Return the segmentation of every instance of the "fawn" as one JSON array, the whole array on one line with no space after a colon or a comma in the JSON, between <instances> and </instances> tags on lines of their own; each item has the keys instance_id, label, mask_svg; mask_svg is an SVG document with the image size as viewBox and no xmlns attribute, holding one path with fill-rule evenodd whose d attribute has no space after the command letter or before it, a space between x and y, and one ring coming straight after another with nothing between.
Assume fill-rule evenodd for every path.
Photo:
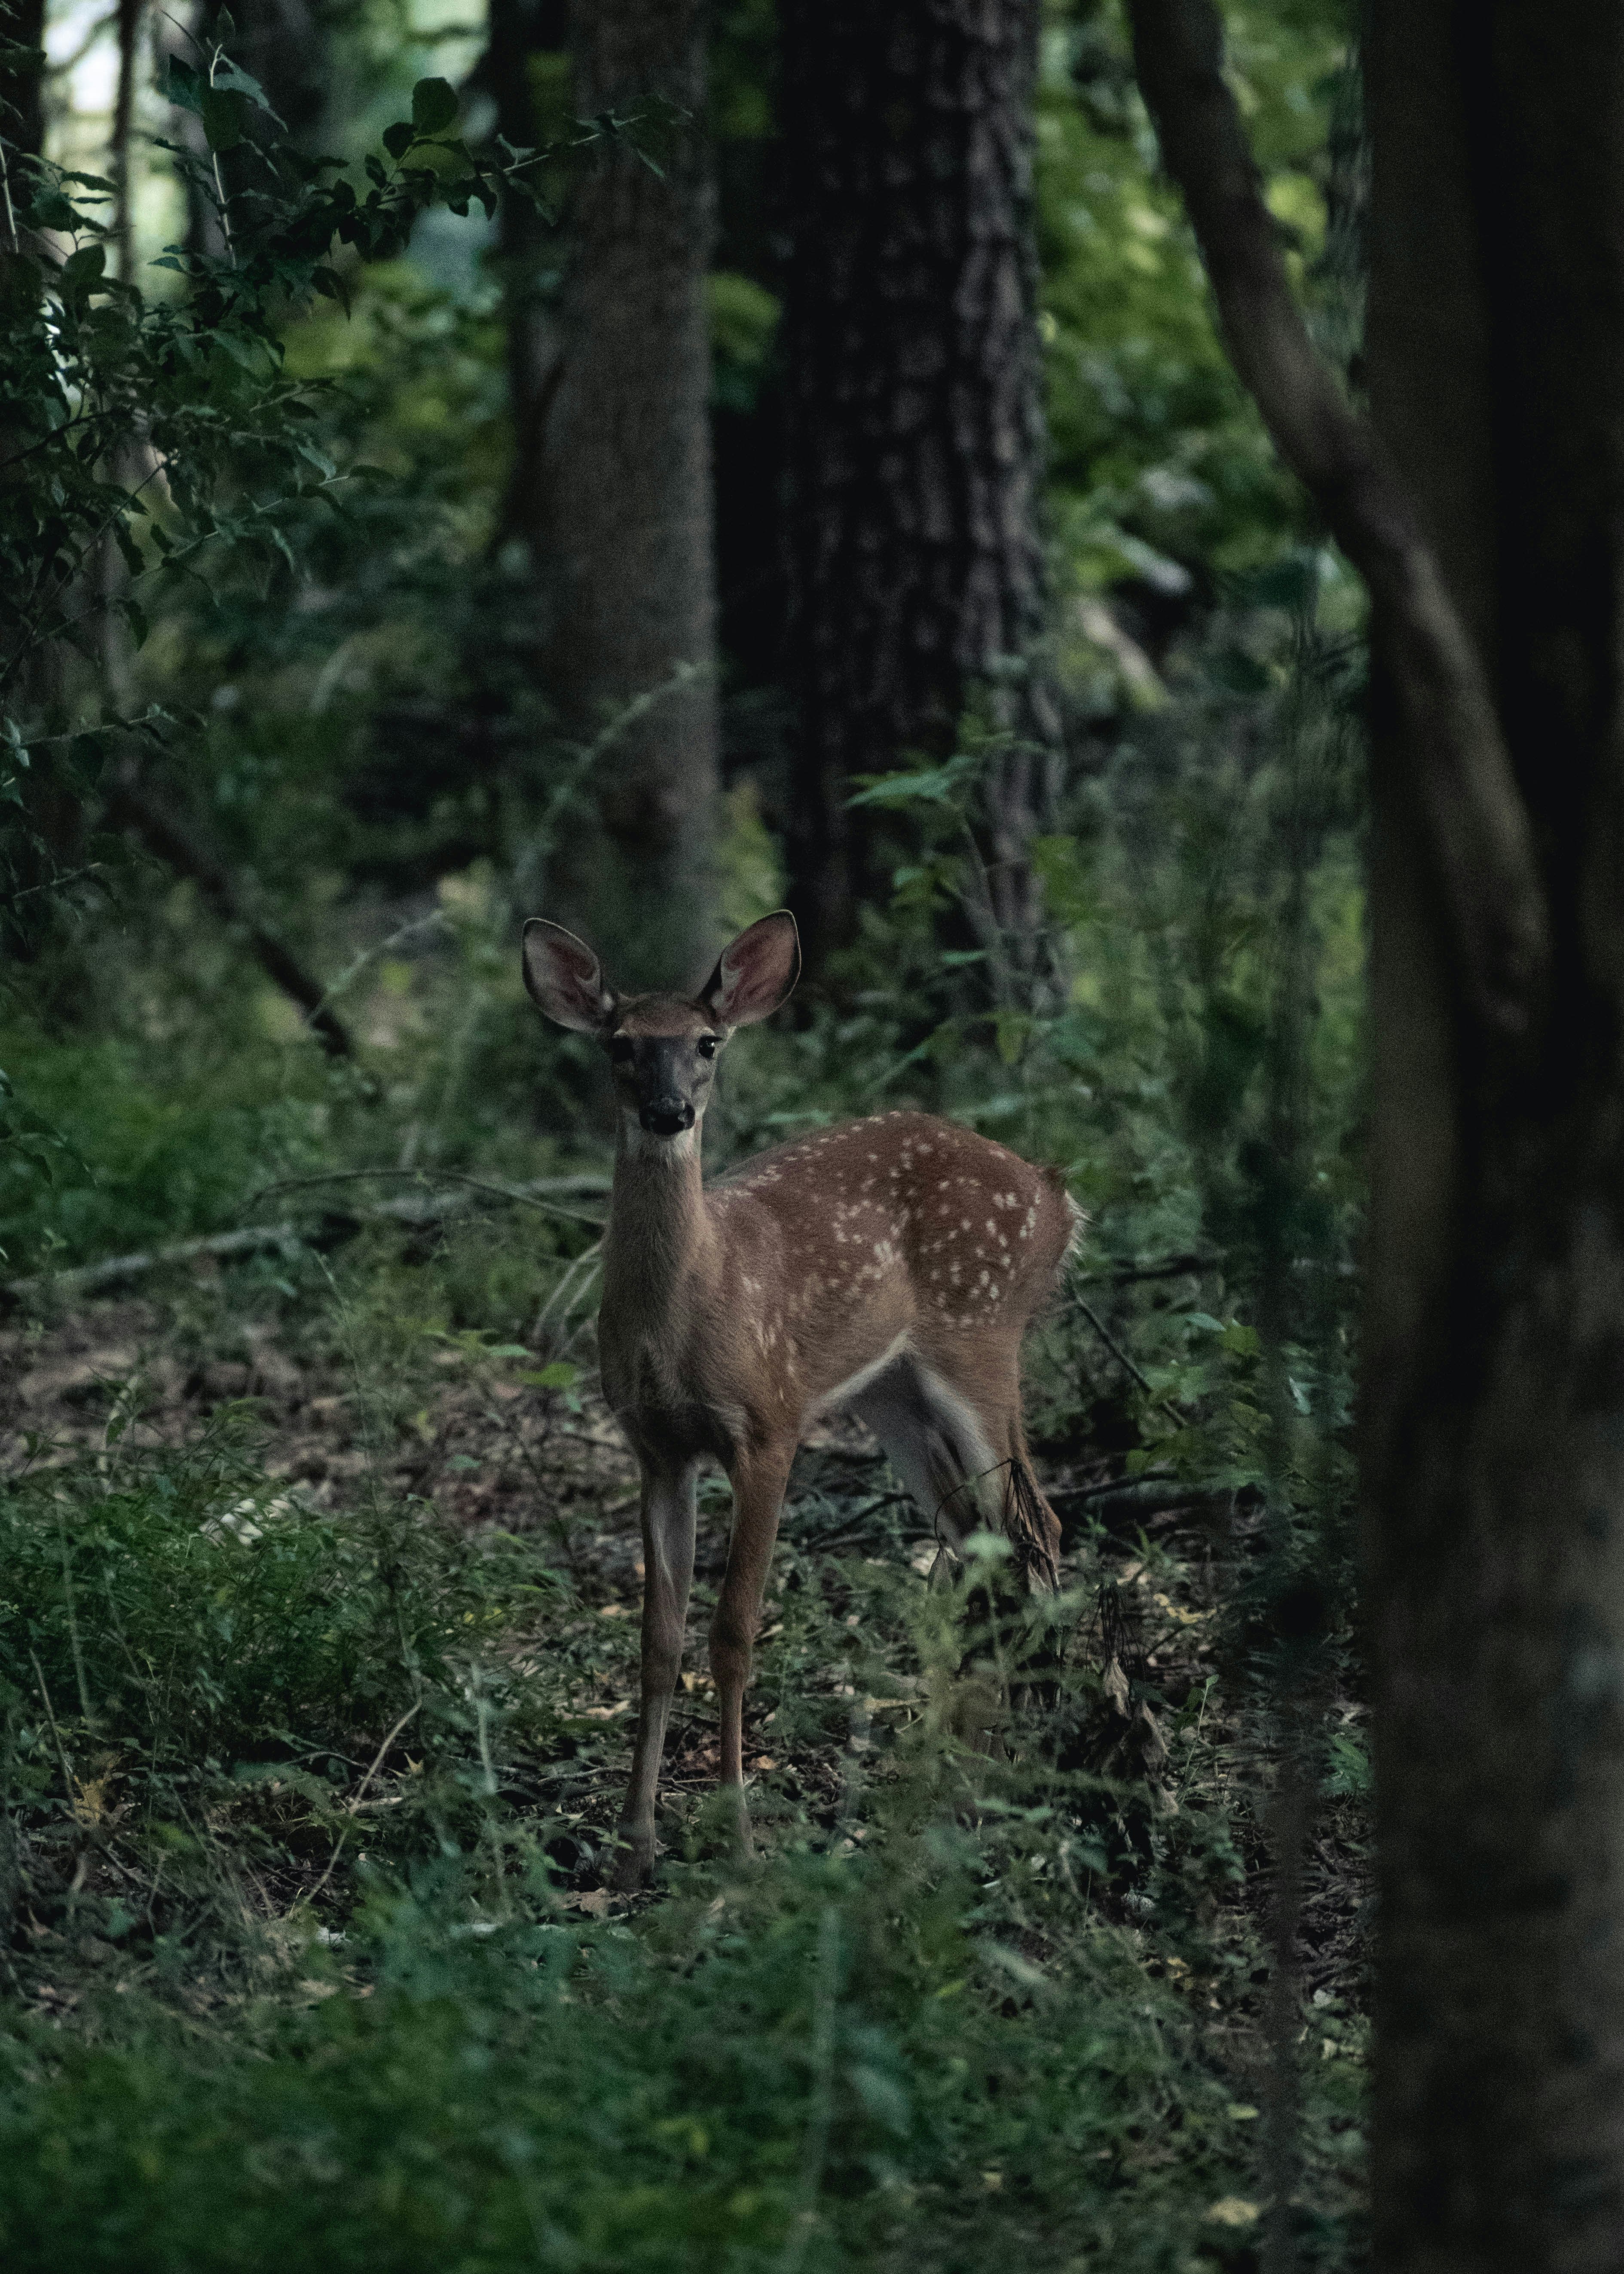
<instances>
[{"instance_id":1,"label":"fawn","mask_svg":"<svg viewBox=\"0 0 1624 2274\"><path fill-rule=\"evenodd\" d=\"M838 1126L758 1155L707 1188L701 1180L701 1129L717 1062L735 1028L765 1020L788 998L800 972L795 921L782 911L754 923L727 947L697 995L614 993L590 947L559 925L532 918L523 929L523 974L532 998L553 1021L598 1037L610 1058L619 1114L598 1329L603 1390L641 1466L644 1576L640 1711L615 1880L624 1889L641 1884L654 1861L656 1790L672 1697L679 1677L695 1549L696 1473L703 1460L719 1462L733 1486L734 1515L710 1652L721 1713L721 1782L736 1795L740 1844L749 1847L742 1771L742 1704L779 1512L795 1449L812 1418L844 1404L869 1425L921 1510L955 1543L980 1523L1002 1526L1028 1585L1055 1587L1060 1528L1031 1471L1022 1424L1019 1356L1026 1326L1051 1293L1082 1220L1058 1178L952 1122L902 1111Z\"/></svg>"}]
</instances>

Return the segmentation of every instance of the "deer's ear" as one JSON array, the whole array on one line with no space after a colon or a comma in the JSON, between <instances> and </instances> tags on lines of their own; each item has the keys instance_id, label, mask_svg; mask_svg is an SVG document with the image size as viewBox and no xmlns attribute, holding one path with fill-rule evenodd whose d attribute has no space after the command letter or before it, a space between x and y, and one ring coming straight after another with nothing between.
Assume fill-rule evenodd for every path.
<instances>
[{"instance_id":1,"label":"deer's ear","mask_svg":"<svg viewBox=\"0 0 1624 2274\"><path fill-rule=\"evenodd\" d=\"M801 973L801 951L795 919L787 910L778 911L751 925L725 950L698 999L718 1024L730 1028L757 1022L771 1015L790 995Z\"/></svg>"},{"instance_id":2,"label":"deer's ear","mask_svg":"<svg viewBox=\"0 0 1624 2274\"><path fill-rule=\"evenodd\" d=\"M599 1033L614 1011L614 998L605 985L598 957L585 943L563 928L545 919L530 919L523 927L522 946L523 975L528 991L542 1012L550 1019L567 1028L587 1033Z\"/></svg>"}]
</instances>

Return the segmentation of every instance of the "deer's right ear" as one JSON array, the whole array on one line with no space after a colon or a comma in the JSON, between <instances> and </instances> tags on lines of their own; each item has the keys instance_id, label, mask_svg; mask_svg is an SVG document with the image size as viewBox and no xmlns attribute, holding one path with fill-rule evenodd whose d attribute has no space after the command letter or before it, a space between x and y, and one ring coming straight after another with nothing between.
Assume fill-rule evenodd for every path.
<instances>
[{"instance_id":1,"label":"deer's right ear","mask_svg":"<svg viewBox=\"0 0 1624 2274\"><path fill-rule=\"evenodd\" d=\"M523 975L529 993L545 1015L560 1025L575 1031L598 1034L613 1014L615 1000L605 984L598 958L584 942L565 929L545 919L530 919L523 927L522 946Z\"/></svg>"}]
</instances>

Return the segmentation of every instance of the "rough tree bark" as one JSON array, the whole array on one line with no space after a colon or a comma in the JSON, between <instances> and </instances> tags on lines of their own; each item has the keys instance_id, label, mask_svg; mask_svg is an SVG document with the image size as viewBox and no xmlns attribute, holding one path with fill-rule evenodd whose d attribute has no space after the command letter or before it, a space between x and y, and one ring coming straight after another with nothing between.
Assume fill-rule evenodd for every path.
<instances>
[{"instance_id":1,"label":"rough tree bark","mask_svg":"<svg viewBox=\"0 0 1624 2274\"><path fill-rule=\"evenodd\" d=\"M606 859L575 863L576 885L619 969L635 981L690 983L712 945L718 771L708 403L710 365L706 275L714 201L701 119L705 86L703 0L575 0L573 27L576 113L644 118L673 106L685 121L663 136L658 174L624 145L609 145L585 167L570 203L570 268L556 324L540 332L549 367L529 374L515 395L522 425L514 515L532 546L544 593L545 682L568 731L586 740L639 697L658 695L605 749L596 788Z\"/></svg>"},{"instance_id":2,"label":"rough tree bark","mask_svg":"<svg viewBox=\"0 0 1624 2274\"><path fill-rule=\"evenodd\" d=\"M1494 696L1550 894L1553 964L1546 1016L1513 1058L1475 1033L1437 948L1432 893L1414 857L1410 736L1384 718L1377 743L1372 990L1377 1088L1365 1377L1372 1635L1381 1706L1381 2062L1375 2144L1382 2253L1392 2268L1613 2269L1624 2262L1624 17L1598 0L1485 8L1470 21L1440 0L1380 0L1372 19L1370 64L1374 161L1368 362L1373 414L1411 491Z\"/></svg>"},{"instance_id":3,"label":"rough tree bark","mask_svg":"<svg viewBox=\"0 0 1624 2274\"><path fill-rule=\"evenodd\" d=\"M883 890L860 817L847 809L850 775L896 767L908 751L948 752L967 696L979 680L998 691L1013 722L1009 671L1028 654L1041 621L1042 562L1035 517L1042 443L1031 210L1033 98L1041 9L1037 0L782 0L784 162L791 243L785 311L790 667L801 736L790 810L794 894L811 964L852 936L861 899ZM1001 927L1031 929L1033 885L1024 852L1048 794L1052 759L1042 734L1011 760L992 792L994 909Z\"/></svg>"},{"instance_id":4,"label":"rough tree bark","mask_svg":"<svg viewBox=\"0 0 1624 2274\"><path fill-rule=\"evenodd\" d=\"M1599 2274L1624 2263L1624 20L1600 0L1461 10L1455 0L1372 0L1366 44L1373 169L1367 356L1374 439L1317 382L1282 311L1240 287L1262 276L1265 223L1216 64L1216 24L1205 0L1132 0L1142 80L1202 241L1228 335L1274 433L1371 581L1377 668L1371 892L1373 1100L1362 1459L1376 1714L1380 1881L1374 2159L1378 2263L1406 2274ZM1335 478L1356 462L1369 476L1362 491Z\"/></svg>"}]
</instances>

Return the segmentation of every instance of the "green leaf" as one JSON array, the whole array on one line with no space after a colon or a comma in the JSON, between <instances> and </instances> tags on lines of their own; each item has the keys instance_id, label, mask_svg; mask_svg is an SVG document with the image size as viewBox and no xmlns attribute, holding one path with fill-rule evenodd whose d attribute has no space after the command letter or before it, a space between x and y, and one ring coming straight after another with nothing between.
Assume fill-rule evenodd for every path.
<instances>
[{"instance_id":1,"label":"green leaf","mask_svg":"<svg viewBox=\"0 0 1624 2274\"><path fill-rule=\"evenodd\" d=\"M164 92L173 104L195 115L200 113L202 95L206 84L195 69L177 57L171 56L169 60L167 81Z\"/></svg>"},{"instance_id":2,"label":"green leaf","mask_svg":"<svg viewBox=\"0 0 1624 2274\"><path fill-rule=\"evenodd\" d=\"M29 209L29 220L38 228L72 231L80 225L80 217L68 200L56 188L46 187L35 192Z\"/></svg>"},{"instance_id":3,"label":"green leaf","mask_svg":"<svg viewBox=\"0 0 1624 2274\"><path fill-rule=\"evenodd\" d=\"M406 122L396 122L386 129L381 138L385 147L391 158L398 161L410 147L416 137L415 129Z\"/></svg>"},{"instance_id":4,"label":"green leaf","mask_svg":"<svg viewBox=\"0 0 1624 2274\"><path fill-rule=\"evenodd\" d=\"M212 151L218 153L237 147L242 141L245 97L235 92L209 87L203 90L199 107L207 139Z\"/></svg>"},{"instance_id":5,"label":"green leaf","mask_svg":"<svg viewBox=\"0 0 1624 2274\"><path fill-rule=\"evenodd\" d=\"M63 264L62 279L71 290L88 290L104 275L106 265L106 251L103 245L98 243L84 246L74 252Z\"/></svg>"},{"instance_id":6,"label":"green leaf","mask_svg":"<svg viewBox=\"0 0 1624 2274\"><path fill-rule=\"evenodd\" d=\"M338 303L348 315L350 312L350 299L346 285L337 271L329 267L321 266L312 270L312 283L318 293Z\"/></svg>"},{"instance_id":7,"label":"green leaf","mask_svg":"<svg viewBox=\"0 0 1624 2274\"><path fill-rule=\"evenodd\" d=\"M859 775L854 778L867 786L846 802L853 808L872 806L896 809L915 803L949 804L962 787L975 762L961 753L940 767L902 770L881 775Z\"/></svg>"},{"instance_id":8,"label":"green leaf","mask_svg":"<svg viewBox=\"0 0 1624 2274\"><path fill-rule=\"evenodd\" d=\"M438 136L456 120L459 106L457 94L448 82L440 77L420 79L414 87L412 95L412 124L418 137Z\"/></svg>"},{"instance_id":9,"label":"green leaf","mask_svg":"<svg viewBox=\"0 0 1624 2274\"><path fill-rule=\"evenodd\" d=\"M579 1379L579 1369L568 1361L553 1361L543 1368L524 1373L520 1378L526 1385L551 1390L571 1389Z\"/></svg>"},{"instance_id":10,"label":"green leaf","mask_svg":"<svg viewBox=\"0 0 1624 2274\"><path fill-rule=\"evenodd\" d=\"M265 112L279 124L283 123L274 110L259 82L233 62L226 61L216 66L212 82L216 90L239 93Z\"/></svg>"}]
</instances>

